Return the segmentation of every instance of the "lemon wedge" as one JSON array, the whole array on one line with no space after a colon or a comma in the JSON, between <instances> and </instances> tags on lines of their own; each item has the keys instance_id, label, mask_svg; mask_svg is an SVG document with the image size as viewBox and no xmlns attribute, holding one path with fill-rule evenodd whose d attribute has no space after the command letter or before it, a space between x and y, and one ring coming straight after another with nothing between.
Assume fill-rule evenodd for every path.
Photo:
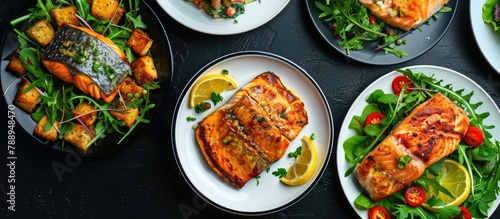
<instances>
[{"instance_id":1,"label":"lemon wedge","mask_svg":"<svg viewBox=\"0 0 500 219\"><path fill-rule=\"evenodd\" d=\"M471 180L469 174L467 170L464 166L457 162L453 160L448 159L443 162L442 177L439 181L440 185L446 188L449 192L453 194L453 198L448 196L441 191L436 197L440 199L448 206L458 206L462 204L468 197L470 193L471 187ZM430 206L425 202L421 205L428 210L435 211L442 207L439 206ZM431 197L435 195L430 188L427 196L427 200Z\"/></svg>"},{"instance_id":2,"label":"lemon wedge","mask_svg":"<svg viewBox=\"0 0 500 219\"><path fill-rule=\"evenodd\" d=\"M222 92L236 89L238 86L235 80L224 74L208 74L198 79L194 85L190 93L189 106L193 109L198 103L211 99L211 93L214 92L218 94Z\"/></svg>"},{"instance_id":3,"label":"lemon wedge","mask_svg":"<svg viewBox=\"0 0 500 219\"><path fill-rule=\"evenodd\" d=\"M296 159L293 165L289 167L289 168L285 177L280 178L280 181L288 185L292 186L296 186L301 185L307 182L313 175L315 171L317 162L317 154L316 149L312 140L307 136L303 136L302 141L302 148L301 153Z\"/></svg>"}]
</instances>

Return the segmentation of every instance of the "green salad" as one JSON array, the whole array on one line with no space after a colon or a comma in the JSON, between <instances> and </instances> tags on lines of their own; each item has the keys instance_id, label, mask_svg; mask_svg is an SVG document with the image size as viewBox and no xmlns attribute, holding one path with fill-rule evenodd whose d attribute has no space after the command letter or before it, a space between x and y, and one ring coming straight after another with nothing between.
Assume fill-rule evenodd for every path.
<instances>
[{"instance_id":1,"label":"green salad","mask_svg":"<svg viewBox=\"0 0 500 219\"><path fill-rule=\"evenodd\" d=\"M376 202L372 201L367 194L361 193L355 200L356 207L360 209L369 210L370 217L377 214L387 218L391 217L402 218L455 218L460 215L464 218L471 216L475 218L488 218L488 211L493 205L500 191L499 185L500 179L500 142L495 139L491 131L496 126L488 124L489 112L478 113L476 111L483 102L471 103L474 92L464 93L464 89L454 90L451 84L444 85L442 80L438 80L433 76L418 72L413 72L409 69L396 70L402 74L393 80L393 93L387 93L380 89L375 90L367 99L367 103L361 115L357 115L352 118L348 127L357 133L343 142L346 160L351 166L345 173L346 177L353 174L355 167L387 136L390 131L414 109L433 96L438 92L445 95L466 112L470 121L470 126L469 130L454 152L428 167L420 178L411 183L401 191ZM449 205L435 196L426 199L422 198L416 203L407 197L408 190L417 191L416 193L428 193L432 191L452 196L450 191L440 183L443 164L448 161L460 164L470 177L470 189L462 202ZM394 81L406 78L399 90L394 88ZM410 161L406 157L400 157L398 164L404 165ZM472 128L476 131L475 135L469 133Z\"/></svg>"}]
</instances>

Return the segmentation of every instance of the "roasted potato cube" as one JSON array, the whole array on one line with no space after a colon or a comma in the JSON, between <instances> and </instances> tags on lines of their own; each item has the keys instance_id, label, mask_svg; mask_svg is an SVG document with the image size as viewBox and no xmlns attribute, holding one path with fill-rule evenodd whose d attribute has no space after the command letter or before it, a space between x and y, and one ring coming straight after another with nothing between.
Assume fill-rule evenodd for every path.
<instances>
[{"instance_id":1,"label":"roasted potato cube","mask_svg":"<svg viewBox=\"0 0 500 219\"><path fill-rule=\"evenodd\" d=\"M48 45L52 40L55 36L55 30L51 23L45 20L38 20L37 22L26 30L28 36L44 47Z\"/></svg>"},{"instance_id":2,"label":"roasted potato cube","mask_svg":"<svg viewBox=\"0 0 500 219\"><path fill-rule=\"evenodd\" d=\"M148 52L152 45L154 41L148 35L148 34L141 29L137 28L132 31L132 32L127 42L127 43L132 50L140 56L144 56L148 54Z\"/></svg>"},{"instance_id":3,"label":"roasted potato cube","mask_svg":"<svg viewBox=\"0 0 500 219\"><path fill-rule=\"evenodd\" d=\"M26 71L26 69L21 59L19 58L12 58L9 62L8 66L7 67L11 70L13 71L20 76L24 75Z\"/></svg>"},{"instance_id":4,"label":"roasted potato cube","mask_svg":"<svg viewBox=\"0 0 500 219\"><path fill-rule=\"evenodd\" d=\"M119 7L117 11L114 15L112 19L112 21L114 24L118 24L118 23L121 19L122 17L125 13L126 12L124 7Z\"/></svg>"},{"instance_id":5,"label":"roasted potato cube","mask_svg":"<svg viewBox=\"0 0 500 219\"><path fill-rule=\"evenodd\" d=\"M127 103L133 100L141 97L144 89L140 86L137 85L132 78L128 77L126 77L122 83L120 87L120 91L123 97L125 103Z\"/></svg>"},{"instance_id":6,"label":"roasted potato cube","mask_svg":"<svg viewBox=\"0 0 500 219\"><path fill-rule=\"evenodd\" d=\"M55 124L52 124L48 130L46 130L46 126L48 121L48 116L46 115L44 115L39 121L36 126L34 130L34 134L52 142L58 140L58 132L55 126L58 126L59 123L56 120Z\"/></svg>"},{"instance_id":7,"label":"roasted potato cube","mask_svg":"<svg viewBox=\"0 0 500 219\"><path fill-rule=\"evenodd\" d=\"M110 111L110 114L117 119L121 121L125 122L125 126L130 127L135 121L139 113L139 110L136 108L128 108L127 110L121 111Z\"/></svg>"},{"instance_id":8,"label":"roasted potato cube","mask_svg":"<svg viewBox=\"0 0 500 219\"><path fill-rule=\"evenodd\" d=\"M58 27L62 26L64 23L73 25L77 25L79 24L79 20L76 16L77 11L77 7L74 5L70 6L69 6L61 8L57 8L53 9L50 11L53 18Z\"/></svg>"},{"instance_id":9,"label":"roasted potato cube","mask_svg":"<svg viewBox=\"0 0 500 219\"><path fill-rule=\"evenodd\" d=\"M137 84L141 86L145 84L147 84L154 80L158 78L157 70L156 69L153 58L150 56L143 56L133 61L130 65L132 69L132 73L135 80Z\"/></svg>"},{"instance_id":10,"label":"roasted potato cube","mask_svg":"<svg viewBox=\"0 0 500 219\"><path fill-rule=\"evenodd\" d=\"M97 117L97 112L95 111L95 107L87 102L88 101L84 101L79 104L72 110L72 114L77 117L78 117L81 122L87 126L90 126L96 121Z\"/></svg>"},{"instance_id":11,"label":"roasted potato cube","mask_svg":"<svg viewBox=\"0 0 500 219\"><path fill-rule=\"evenodd\" d=\"M112 19L119 6L119 1L117 0L93 0L91 5L91 9L90 14L98 19L103 20L108 20Z\"/></svg>"},{"instance_id":12,"label":"roasted potato cube","mask_svg":"<svg viewBox=\"0 0 500 219\"><path fill-rule=\"evenodd\" d=\"M41 101L40 94L34 87L28 90L25 89L31 84L30 82L26 80L22 80L21 85L18 89L18 90L13 102L16 106L22 109L28 113L32 113L36 107L38 103L42 102Z\"/></svg>"},{"instance_id":13,"label":"roasted potato cube","mask_svg":"<svg viewBox=\"0 0 500 219\"><path fill-rule=\"evenodd\" d=\"M89 143L91 142L95 133L92 129L90 134L89 131L84 126L80 124L74 123L72 128L70 131L63 135L63 139L73 145L80 149L81 151L85 153L87 152L89 147L90 147Z\"/></svg>"}]
</instances>

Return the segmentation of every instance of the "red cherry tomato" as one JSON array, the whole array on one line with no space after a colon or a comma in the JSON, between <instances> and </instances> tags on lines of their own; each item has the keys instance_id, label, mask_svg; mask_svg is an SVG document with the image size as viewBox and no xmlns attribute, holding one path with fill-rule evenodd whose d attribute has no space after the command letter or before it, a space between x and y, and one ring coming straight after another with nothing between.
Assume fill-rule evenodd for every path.
<instances>
[{"instance_id":1,"label":"red cherry tomato","mask_svg":"<svg viewBox=\"0 0 500 219\"><path fill-rule=\"evenodd\" d=\"M398 95L400 94L403 88L403 87L407 85L407 89L409 88L413 88L413 84L411 80L411 79L406 76L402 75L398 75L400 76L395 77L393 81L392 82L392 88L395 94ZM409 93L411 91L407 90L406 89L405 93Z\"/></svg>"},{"instance_id":2,"label":"red cherry tomato","mask_svg":"<svg viewBox=\"0 0 500 219\"><path fill-rule=\"evenodd\" d=\"M369 217L367 218L372 219L390 219L391 217L391 216L388 210L385 208L381 206L375 206L368 210L370 211L368 213Z\"/></svg>"},{"instance_id":3,"label":"red cherry tomato","mask_svg":"<svg viewBox=\"0 0 500 219\"><path fill-rule=\"evenodd\" d=\"M461 213L456 217L453 219L472 219L472 217L468 209L463 206L459 206L460 210L461 208Z\"/></svg>"},{"instance_id":4,"label":"red cherry tomato","mask_svg":"<svg viewBox=\"0 0 500 219\"><path fill-rule=\"evenodd\" d=\"M369 24L373 25L377 24L376 18L373 14L369 14L368 16L369 20Z\"/></svg>"},{"instance_id":5,"label":"red cherry tomato","mask_svg":"<svg viewBox=\"0 0 500 219\"><path fill-rule=\"evenodd\" d=\"M404 196L406 202L409 206L416 207L420 206L425 200L425 190L418 186L411 186L405 191Z\"/></svg>"},{"instance_id":6,"label":"red cherry tomato","mask_svg":"<svg viewBox=\"0 0 500 219\"><path fill-rule=\"evenodd\" d=\"M467 145L474 147L480 146L484 141L484 136L481 129L473 126L470 126L463 139Z\"/></svg>"},{"instance_id":7,"label":"red cherry tomato","mask_svg":"<svg viewBox=\"0 0 500 219\"><path fill-rule=\"evenodd\" d=\"M368 115L365 121L365 127L371 125L376 124L380 124L382 120L385 116L385 115L379 112L373 112Z\"/></svg>"}]
</instances>

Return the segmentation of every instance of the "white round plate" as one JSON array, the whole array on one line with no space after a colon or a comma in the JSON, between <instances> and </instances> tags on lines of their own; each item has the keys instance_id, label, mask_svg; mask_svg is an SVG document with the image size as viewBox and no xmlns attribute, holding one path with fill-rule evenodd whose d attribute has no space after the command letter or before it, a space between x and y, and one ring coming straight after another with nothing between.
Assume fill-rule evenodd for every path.
<instances>
[{"instance_id":1,"label":"white round plate","mask_svg":"<svg viewBox=\"0 0 500 219\"><path fill-rule=\"evenodd\" d=\"M333 130L334 122L326 98L311 76L298 66L285 58L273 54L262 52L238 52L218 58L201 69L189 82L181 94L176 106L172 124L172 141L174 156L184 178L196 193L205 200L216 207L228 212L241 215L262 215L272 213L288 207L300 200L310 191L319 180L327 166L332 151L334 135ZM309 117L309 124L304 127L295 140L291 142L288 150L282 158L270 166L269 171L264 171L258 180L252 179L241 189L237 190L223 180L210 168L195 139L193 127L205 117L222 105L221 103L204 113L199 114L189 107L188 100L191 87L198 78L206 74L220 73L224 70L229 70L229 76L234 77L240 88L244 86L261 73L268 71L274 72L282 81L285 86L294 91L304 103ZM288 168L294 161L286 155L302 145L301 138L305 135L310 136L313 132L316 136L314 142L317 150L318 158L316 169L312 179L303 185L292 187L281 183L278 177L271 174L279 168ZM229 100L236 91L230 91L221 93L225 101ZM195 117L197 121L187 121L187 117Z\"/></svg>"},{"instance_id":2,"label":"white round plate","mask_svg":"<svg viewBox=\"0 0 500 219\"><path fill-rule=\"evenodd\" d=\"M484 4L486 0L473 1L471 0L470 5L470 16L473 33L477 44L482 53L485 58L494 69L500 74L500 32L495 32L491 26L485 23L482 18L482 9Z\"/></svg>"},{"instance_id":3,"label":"white round plate","mask_svg":"<svg viewBox=\"0 0 500 219\"><path fill-rule=\"evenodd\" d=\"M174 19L183 25L189 28L199 32L216 35L228 35L242 33L256 28L264 24L273 18L283 10L290 0L257 0L245 5L245 13L240 15L236 18L237 22L236 24L234 19L215 19L200 8L199 10L192 2L185 0L157 0L158 4L162 7L164 11Z\"/></svg>"},{"instance_id":4,"label":"white round plate","mask_svg":"<svg viewBox=\"0 0 500 219\"><path fill-rule=\"evenodd\" d=\"M361 210L355 207L354 201L363 191L359 183L353 173L347 177L343 177L345 173L350 167L345 158L345 152L342 144L350 137L356 134L353 130L348 128L351 119L356 115L361 115L364 108L367 104L366 100L376 89L380 89L387 93L392 92L391 83L394 78L402 73L393 71L385 75L375 81L364 90L353 103L346 116L342 124L338 138L337 149L337 164L338 172L342 188L350 204L361 218L367 218L368 214L368 210ZM490 112L490 116L485 121L486 125L495 125L495 128L490 130L490 133L500 133L500 110L491 98L480 86L470 79L462 74L447 68L425 65L406 67L404 69L410 69L414 72L422 72L428 75L434 74L434 78L443 80L442 85L453 84L453 90L464 89L464 95L474 90L474 94L471 99L471 103L482 102L484 103L475 111L479 113L484 112ZM500 199L496 199L494 206L489 209L489 215L491 215L500 203Z\"/></svg>"}]
</instances>

